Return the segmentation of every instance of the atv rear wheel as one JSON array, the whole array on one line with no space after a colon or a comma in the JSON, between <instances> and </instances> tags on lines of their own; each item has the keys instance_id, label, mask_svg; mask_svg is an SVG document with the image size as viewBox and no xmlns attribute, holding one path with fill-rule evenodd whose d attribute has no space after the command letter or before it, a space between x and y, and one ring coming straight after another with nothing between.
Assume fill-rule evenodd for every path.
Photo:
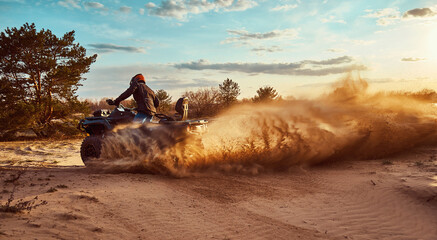
<instances>
[{"instance_id":1,"label":"atv rear wheel","mask_svg":"<svg viewBox=\"0 0 437 240\"><path fill-rule=\"evenodd\" d=\"M103 138L100 136L93 135L86 137L83 141L81 147L80 152L83 163L84 163L86 167L88 163L93 159L99 158L101 153L102 142Z\"/></svg>"}]
</instances>

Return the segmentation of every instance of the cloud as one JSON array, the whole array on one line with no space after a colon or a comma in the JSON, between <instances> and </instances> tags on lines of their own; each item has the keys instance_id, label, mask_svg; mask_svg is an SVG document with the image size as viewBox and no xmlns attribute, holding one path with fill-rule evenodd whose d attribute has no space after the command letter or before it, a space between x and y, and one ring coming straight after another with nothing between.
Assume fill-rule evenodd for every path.
<instances>
[{"instance_id":1,"label":"cloud","mask_svg":"<svg viewBox=\"0 0 437 240\"><path fill-rule=\"evenodd\" d=\"M400 13L397 9L393 8L384 8L386 9L376 10L364 10L369 13L363 17L370 18L377 18L377 24L383 26L385 26L393 24L397 22L400 18Z\"/></svg>"},{"instance_id":2,"label":"cloud","mask_svg":"<svg viewBox=\"0 0 437 240\"><path fill-rule=\"evenodd\" d=\"M322 65L333 65L345 63L349 63L354 61L354 59L352 57L348 56L341 56L343 57L334 58L326 60L317 61L313 60L304 60L299 63L301 63L305 64Z\"/></svg>"},{"instance_id":3,"label":"cloud","mask_svg":"<svg viewBox=\"0 0 437 240\"><path fill-rule=\"evenodd\" d=\"M412 57L408 57L406 58L402 58L401 61L410 62L414 62L426 60L426 58L418 58Z\"/></svg>"},{"instance_id":4,"label":"cloud","mask_svg":"<svg viewBox=\"0 0 437 240\"><path fill-rule=\"evenodd\" d=\"M156 6L154 3L150 2L144 6L148 9L149 15L157 15L155 16L174 18L181 20L185 19L189 13L197 14L201 12L207 12L212 9L212 5L208 2L203 2L206 3L197 7L193 6L190 10L190 3L180 0L165 0L161 2L161 6Z\"/></svg>"},{"instance_id":5,"label":"cloud","mask_svg":"<svg viewBox=\"0 0 437 240\"><path fill-rule=\"evenodd\" d=\"M391 25L401 21L404 21L414 19L424 19L433 17L437 15L437 6L432 7L417 8L406 11L401 17L401 15L397 8L387 8L380 10L365 10L368 14L363 17L369 18L377 18L377 24L383 26ZM376 32L381 32L380 30Z\"/></svg>"},{"instance_id":6,"label":"cloud","mask_svg":"<svg viewBox=\"0 0 437 240\"><path fill-rule=\"evenodd\" d=\"M437 12L432 10L429 8L416 8L408 11L403 14L403 18L421 18L432 17L436 15L437 13Z\"/></svg>"},{"instance_id":7,"label":"cloud","mask_svg":"<svg viewBox=\"0 0 437 240\"><path fill-rule=\"evenodd\" d=\"M131 46L123 46L107 43L96 43L94 44L89 44L89 46L93 47L92 51L93 50L99 53L105 53L116 52L116 51L120 52L139 53L145 53L145 51L143 48L139 48Z\"/></svg>"},{"instance_id":8,"label":"cloud","mask_svg":"<svg viewBox=\"0 0 437 240\"><path fill-rule=\"evenodd\" d=\"M262 73L266 74L289 75L320 76L349 72L353 70L367 70L366 66L356 63L352 57L346 56L320 61L308 60L292 63L210 63L205 60L201 60L194 62L175 64L174 67L178 69L203 70L210 69L208 70L213 70L242 72L252 74L258 74Z\"/></svg>"},{"instance_id":9,"label":"cloud","mask_svg":"<svg viewBox=\"0 0 437 240\"><path fill-rule=\"evenodd\" d=\"M104 5L98 2L85 2L84 5L85 7L99 9L103 9L104 7Z\"/></svg>"},{"instance_id":10,"label":"cloud","mask_svg":"<svg viewBox=\"0 0 437 240\"><path fill-rule=\"evenodd\" d=\"M146 4L145 7L148 8L154 8L157 6L152 2L150 2Z\"/></svg>"},{"instance_id":11,"label":"cloud","mask_svg":"<svg viewBox=\"0 0 437 240\"><path fill-rule=\"evenodd\" d=\"M234 2L236 3L224 8L224 11L244 11L250 8L252 8L258 5L257 2L256 2L252 0L238 0ZM216 2L225 3L230 1L224 0L216 0ZM226 4L225 4L221 4L219 5L226 6Z\"/></svg>"},{"instance_id":12,"label":"cloud","mask_svg":"<svg viewBox=\"0 0 437 240\"><path fill-rule=\"evenodd\" d=\"M259 40L283 39L290 40L297 38L299 32L295 29L284 29L282 30L274 30L269 32L261 33L251 33L245 30L228 30L227 32L232 35L235 35L235 37L231 37L227 38L223 41L220 43L224 44L236 42L242 42L247 43L248 41Z\"/></svg>"},{"instance_id":13,"label":"cloud","mask_svg":"<svg viewBox=\"0 0 437 240\"><path fill-rule=\"evenodd\" d=\"M155 3L149 2L145 6L148 10L149 15L152 15L161 17L174 18L182 21L186 20L189 14L198 14L213 11L243 11L258 5L254 0L216 0L212 1L204 0L163 0L158 7Z\"/></svg>"},{"instance_id":14,"label":"cloud","mask_svg":"<svg viewBox=\"0 0 437 240\"><path fill-rule=\"evenodd\" d=\"M61 0L63 1L58 1L58 5L59 5L66 8L70 9L77 8L75 9L79 9L82 7L79 4L80 0Z\"/></svg>"},{"instance_id":15,"label":"cloud","mask_svg":"<svg viewBox=\"0 0 437 240\"><path fill-rule=\"evenodd\" d=\"M127 14L131 12L132 8L127 6L123 6L119 8L119 11L123 13L126 13Z\"/></svg>"},{"instance_id":16,"label":"cloud","mask_svg":"<svg viewBox=\"0 0 437 240\"><path fill-rule=\"evenodd\" d=\"M329 52L336 53L344 52L347 50L343 49L335 48L332 48L325 50Z\"/></svg>"},{"instance_id":17,"label":"cloud","mask_svg":"<svg viewBox=\"0 0 437 240\"><path fill-rule=\"evenodd\" d=\"M265 47L261 46L260 47L256 47L251 49L251 51L256 52L271 52L269 53L283 51L283 49L278 46Z\"/></svg>"},{"instance_id":18,"label":"cloud","mask_svg":"<svg viewBox=\"0 0 437 240\"><path fill-rule=\"evenodd\" d=\"M138 11L140 15L144 15L145 11L145 9L144 8L140 8Z\"/></svg>"},{"instance_id":19,"label":"cloud","mask_svg":"<svg viewBox=\"0 0 437 240\"><path fill-rule=\"evenodd\" d=\"M335 23L339 23L346 24L346 22L345 21L341 19L337 19L336 17L331 15L332 16L330 16L327 18L323 18L321 21L324 23L331 23L329 22Z\"/></svg>"},{"instance_id":20,"label":"cloud","mask_svg":"<svg viewBox=\"0 0 437 240\"><path fill-rule=\"evenodd\" d=\"M283 5L279 5L269 10L272 11L288 11L292 9L296 8L299 6L296 4L287 4Z\"/></svg>"},{"instance_id":21,"label":"cloud","mask_svg":"<svg viewBox=\"0 0 437 240\"><path fill-rule=\"evenodd\" d=\"M85 2L84 4L85 10L89 11L87 10L93 9L101 14L108 14L109 9L102 4L98 2Z\"/></svg>"}]
</instances>

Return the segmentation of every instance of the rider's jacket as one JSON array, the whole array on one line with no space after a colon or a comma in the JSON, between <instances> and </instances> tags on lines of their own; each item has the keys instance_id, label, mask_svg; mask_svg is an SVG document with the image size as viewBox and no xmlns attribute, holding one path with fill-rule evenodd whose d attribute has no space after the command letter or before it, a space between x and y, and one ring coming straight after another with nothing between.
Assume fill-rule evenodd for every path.
<instances>
[{"instance_id":1,"label":"rider's jacket","mask_svg":"<svg viewBox=\"0 0 437 240\"><path fill-rule=\"evenodd\" d=\"M143 82L131 81L129 88L125 91L114 101L115 105L119 105L119 103L127 98L133 94L134 99L137 104L137 111L143 113L153 116L156 112L156 109L159 105L159 101L154 92Z\"/></svg>"}]
</instances>

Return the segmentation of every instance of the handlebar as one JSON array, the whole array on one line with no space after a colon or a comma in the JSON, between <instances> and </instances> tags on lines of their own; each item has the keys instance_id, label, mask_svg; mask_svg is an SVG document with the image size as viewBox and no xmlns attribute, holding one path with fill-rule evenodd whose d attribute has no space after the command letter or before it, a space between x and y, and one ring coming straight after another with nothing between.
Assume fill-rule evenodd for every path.
<instances>
[{"instance_id":1,"label":"handlebar","mask_svg":"<svg viewBox=\"0 0 437 240\"><path fill-rule=\"evenodd\" d=\"M115 105L115 102L111 99L106 99L106 103L109 105Z\"/></svg>"},{"instance_id":2,"label":"handlebar","mask_svg":"<svg viewBox=\"0 0 437 240\"><path fill-rule=\"evenodd\" d=\"M120 107L126 110L136 110L135 108L133 109L125 107L120 103L117 105L115 103L112 99L106 99L106 101L108 105L112 105L116 107L116 108L120 108Z\"/></svg>"}]
</instances>

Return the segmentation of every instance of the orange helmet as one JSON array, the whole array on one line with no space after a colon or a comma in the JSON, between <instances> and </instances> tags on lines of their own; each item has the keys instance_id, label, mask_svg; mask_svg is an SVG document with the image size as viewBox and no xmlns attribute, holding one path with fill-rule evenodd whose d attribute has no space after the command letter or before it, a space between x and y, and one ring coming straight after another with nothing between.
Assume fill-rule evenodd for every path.
<instances>
[{"instance_id":1,"label":"orange helmet","mask_svg":"<svg viewBox=\"0 0 437 240\"><path fill-rule=\"evenodd\" d=\"M145 78L141 73L136 75L132 78L132 80L136 80L137 82L141 82L141 81L145 83Z\"/></svg>"}]
</instances>

